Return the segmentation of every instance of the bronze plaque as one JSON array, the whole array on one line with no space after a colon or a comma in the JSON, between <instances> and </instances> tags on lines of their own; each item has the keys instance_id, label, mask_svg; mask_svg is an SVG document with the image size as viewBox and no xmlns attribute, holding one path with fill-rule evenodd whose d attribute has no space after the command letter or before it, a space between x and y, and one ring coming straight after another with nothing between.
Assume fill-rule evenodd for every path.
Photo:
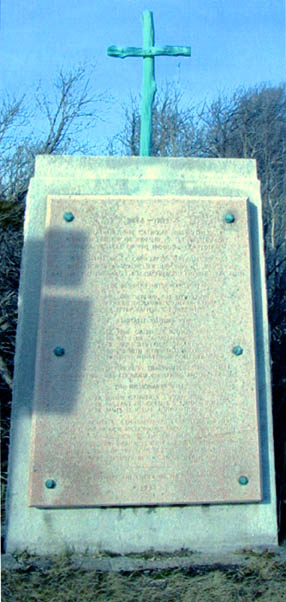
<instances>
[{"instance_id":1,"label":"bronze plaque","mask_svg":"<svg viewBox=\"0 0 286 602\"><path fill-rule=\"evenodd\" d=\"M260 463L256 379L254 325L247 199L241 198L142 197L52 196L48 198L35 374L29 505L41 507L68 507L249 502L261 500Z\"/></svg>"}]
</instances>

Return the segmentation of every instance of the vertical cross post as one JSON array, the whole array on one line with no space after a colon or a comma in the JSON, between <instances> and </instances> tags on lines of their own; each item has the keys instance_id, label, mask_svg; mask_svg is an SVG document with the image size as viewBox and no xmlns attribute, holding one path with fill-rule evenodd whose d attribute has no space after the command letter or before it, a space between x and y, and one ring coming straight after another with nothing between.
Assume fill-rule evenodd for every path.
<instances>
[{"instance_id":1,"label":"vertical cross post","mask_svg":"<svg viewBox=\"0 0 286 602\"><path fill-rule=\"evenodd\" d=\"M154 63L154 56L143 56L143 77L142 94L141 113L140 136L140 156L152 156L152 108L156 91L156 87ZM154 28L152 11L143 11L143 48L150 48L154 46Z\"/></svg>"},{"instance_id":2,"label":"vertical cross post","mask_svg":"<svg viewBox=\"0 0 286 602\"><path fill-rule=\"evenodd\" d=\"M142 92L141 115L140 138L140 156L152 156L152 109L156 88L154 65L154 57L159 55L170 56L191 56L191 48L187 47L171 46L155 47L154 34L153 15L151 11L143 11L143 48L111 46L107 48L107 52L108 56L123 58L130 57L143 57L143 81Z\"/></svg>"}]
</instances>

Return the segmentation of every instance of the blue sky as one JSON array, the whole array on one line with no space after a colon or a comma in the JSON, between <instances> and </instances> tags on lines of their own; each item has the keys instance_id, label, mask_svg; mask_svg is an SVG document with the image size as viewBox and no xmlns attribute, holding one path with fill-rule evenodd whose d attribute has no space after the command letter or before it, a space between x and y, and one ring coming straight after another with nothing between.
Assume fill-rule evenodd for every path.
<instances>
[{"instance_id":1,"label":"blue sky","mask_svg":"<svg viewBox=\"0 0 286 602\"><path fill-rule=\"evenodd\" d=\"M194 104L214 98L221 92L228 94L239 86L249 87L264 82L275 85L285 80L285 0L91 0L2 0L1 15L1 30L0 83L1 93L20 94L31 94L41 79L44 89L49 89L59 67L69 68L86 61L95 65L93 84L95 94L103 92L109 103L97 106L105 121L99 121L95 134L100 145L121 129L123 122L122 103L128 102L131 93L135 95L140 93L142 78L142 58L119 59L107 57L106 50L109 45L142 46L142 24L141 17L143 10L153 10L155 29L155 43L159 45L188 45L192 47L192 58L158 57L155 61L157 87L163 86L167 80L179 84L184 93L184 103Z\"/></svg>"}]
</instances>

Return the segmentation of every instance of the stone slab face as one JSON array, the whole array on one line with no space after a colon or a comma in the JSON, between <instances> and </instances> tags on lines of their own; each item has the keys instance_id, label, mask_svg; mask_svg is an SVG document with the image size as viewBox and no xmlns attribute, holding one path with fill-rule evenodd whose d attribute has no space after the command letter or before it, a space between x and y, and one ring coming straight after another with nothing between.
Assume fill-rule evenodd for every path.
<instances>
[{"instance_id":1,"label":"stone slab face","mask_svg":"<svg viewBox=\"0 0 286 602\"><path fill-rule=\"evenodd\" d=\"M48 197L33 410L33 448L31 462L30 504L34 506L59 507L105 505L136 505L259 501L261 497L256 385L255 348L247 199L164 197L70 197ZM232 350L239 344L244 351L237 357ZM235 217L233 224L224 222L228 212ZM65 351L61 357L53 353L59 346ZM240 476L248 477L246 486L239 483ZM74 219L68 222L63 218L68 212ZM50 489L44 484L50 480L54 482Z\"/></svg>"},{"instance_id":2,"label":"stone slab face","mask_svg":"<svg viewBox=\"0 0 286 602\"><path fill-rule=\"evenodd\" d=\"M276 545L277 533L266 293L260 192L254 160L63 157L37 157L35 175L30 184L26 210L13 393L7 505L6 552L26 550L39 554L58 553L69 547L78 552L107 550L117 553L140 552L151 548L169 552L182 548L197 550L230 549L253 545ZM225 213L233 213L235 222L225 222ZM63 219L66 212L74 214L72 222ZM238 346L243 351L239 356L233 352Z\"/></svg>"}]
</instances>

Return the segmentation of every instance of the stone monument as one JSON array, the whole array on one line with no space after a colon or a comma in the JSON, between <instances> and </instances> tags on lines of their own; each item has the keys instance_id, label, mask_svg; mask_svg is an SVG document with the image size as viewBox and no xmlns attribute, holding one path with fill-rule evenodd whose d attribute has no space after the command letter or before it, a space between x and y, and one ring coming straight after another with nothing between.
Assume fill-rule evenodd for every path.
<instances>
[{"instance_id":1,"label":"stone monument","mask_svg":"<svg viewBox=\"0 0 286 602\"><path fill-rule=\"evenodd\" d=\"M144 48L108 48L112 56L143 56L145 88L151 80L153 92L142 95L147 117L141 124L141 157L98 157L38 156L27 200L20 287L8 485L6 552L26 550L40 554L59 553L68 547L80 552L111 551L115 553L140 552L153 548L158 551L232 549L248 546L277 544L276 505L273 448L267 309L260 192L255 161L234 159L151 158L151 109L155 90L153 64L155 54L190 54L190 48L154 47L152 13L144 13Z\"/></svg>"}]
</instances>

